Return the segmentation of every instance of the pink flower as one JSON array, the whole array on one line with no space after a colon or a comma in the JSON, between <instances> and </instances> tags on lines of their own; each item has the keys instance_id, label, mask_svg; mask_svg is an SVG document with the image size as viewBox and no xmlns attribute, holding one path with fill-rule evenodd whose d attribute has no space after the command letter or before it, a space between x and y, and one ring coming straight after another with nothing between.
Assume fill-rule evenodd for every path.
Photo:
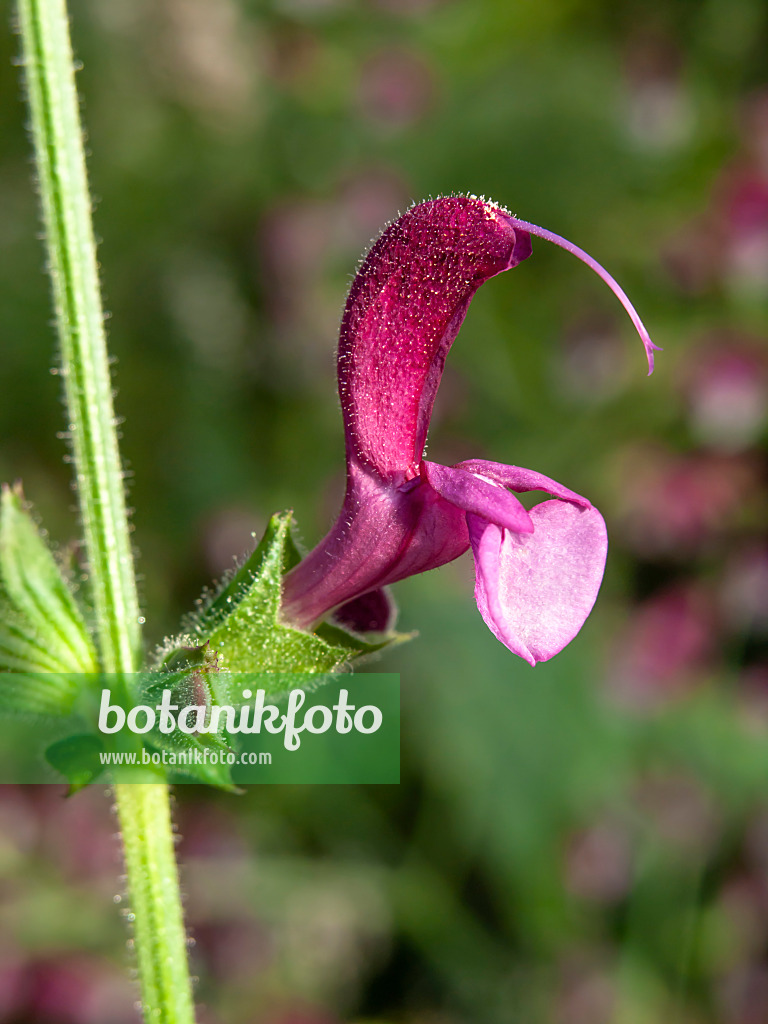
<instances>
[{"instance_id":1,"label":"pink flower","mask_svg":"<svg viewBox=\"0 0 768 1024\"><path fill-rule=\"evenodd\" d=\"M633 445L618 452L616 490L619 501L618 517L625 541L634 552L647 559L663 558L684 559L710 547L755 507L760 495L760 467L758 461L746 455L728 455L699 451L683 454L673 452L656 445Z\"/></svg>"},{"instance_id":2,"label":"pink flower","mask_svg":"<svg viewBox=\"0 0 768 1024\"><path fill-rule=\"evenodd\" d=\"M660 591L636 606L624 629L620 632L610 656L610 666L607 680L611 695L625 707L638 711L652 710L691 691L706 678L707 672L711 670L720 623L709 591L700 585L678 583Z\"/></svg>"},{"instance_id":3,"label":"pink flower","mask_svg":"<svg viewBox=\"0 0 768 1024\"><path fill-rule=\"evenodd\" d=\"M691 428L698 439L719 451L736 453L746 450L758 441L768 421L768 362L763 341L739 335L731 336L726 332L717 332L697 346L695 361L687 368L683 382Z\"/></svg>"},{"instance_id":4,"label":"pink flower","mask_svg":"<svg viewBox=\"0 0 768 1024\"><path fill-rule=\"evenodd\" d=\"M361 598L393 582L452 561L471 546L476 564L476 599L483 618L500 641L531 664L554 656L576 635L594 604L604 570L607 542L604 520L589 501L536 471L475 459L448 468L422 458L432 407L447 355L477 288L491 277L514 267L531 253L531 233L565 247L597 271L619 297L642 337L652 371L654 347L630 302L612 278L586 253L550 232L516 219L502 209L475 198L450 197L416 205L386 229L370 251L352 285L342 321L338 357L339 388L346 436L347 488L342 510L331 532L284 580L283 619L305 629L336 608L344 623L355 626ZM511 491L543 490L553 497L527 511ZM371 626L371 598L359 617ZM379 596L376 602L384 619L387 605Z\"/></svg>"}]
</instances>

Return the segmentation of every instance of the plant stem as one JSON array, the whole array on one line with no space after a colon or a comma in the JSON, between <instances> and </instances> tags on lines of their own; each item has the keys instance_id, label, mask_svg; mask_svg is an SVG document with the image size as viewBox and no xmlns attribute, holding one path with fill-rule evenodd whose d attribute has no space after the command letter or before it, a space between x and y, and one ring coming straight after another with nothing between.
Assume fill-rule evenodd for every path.
<instances>
[{"instance_id":1,"label":"plant stem","mask_svg":"<svg viewBox=\"0 0 768 1024\"><path fill-rule=\"evenodd\" d=\"M122 784L116 787L116 799L128 872L135 944L142 987L143 1008L146 1021L179 1024L193 1021L193 1006L186 957L184 928L173 842L167 785Z\"/></svg>"},{"instance_id":2,"label":"plant stem","mask_svg":"<svg viewBox=\"0 0 768 1024\"><path fill-rule=\"evenodd\" d=\"M141 643L138 597L112 399L112 392L85 161L65 0L19 0L18 9L32 130L61 355L61 365L93 600L101 667L104 672L132 673L138 669ZM166 1024L189 1024L194 1020L177 870L174 855L167 786L124 784L114 787L122 833L145 1021Z\"/></svg>"},{"instance_id":3,"label":"plant stem","mask_svg":"<svg viewBox=\"0 0 768 1024\"><path fill-rule=\"evenodd\" d=\"M20 0L19 11L32 127L61 353L61 359L79 499L86 544L102 666L104 672L136 671L140 645L139 609L126 508L123 475L119 456L93 228L65 0Z\"/></svg>"}]
</instances>

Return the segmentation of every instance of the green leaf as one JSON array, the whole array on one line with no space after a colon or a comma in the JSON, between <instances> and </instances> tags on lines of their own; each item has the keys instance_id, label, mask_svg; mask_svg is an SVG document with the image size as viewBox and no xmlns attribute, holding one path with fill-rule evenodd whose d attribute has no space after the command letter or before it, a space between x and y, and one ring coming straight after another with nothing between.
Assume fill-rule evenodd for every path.
<instances>
[{"instance_id":1,"label":"green leaf","mask_svg":"<svg viewBox=\"0 0 768 1024\"><path fill-rule=\"evenodd\" d=\"M68 714L75 697L74 680L65 678L65 674L93 673L97 670L96 654L74 595L28 510L19 487L4 487L0 499L0 710L27 711L44 714Z\"/></svg>"},{"instance_id":2,"label":"green leaf","mask_svg":"<svg viewBox=\"0 0 768 1024\"><path fill-rule=\"evenodd\" d=\"M91 733L71 736L51 744L45 752L45 757L52 767L66 778L70 785L70 795L92 782L102 774L103 769L101 758L104 748L99 738Z\"/></svg>"},{"instance_id":3,"label":"green leaf","mask_svg":"<svg viewBox=\"0 0 768 1024\"><path fill-rule=\"evenodd\" d=\"M66 716L72 711L79 695L78 677L66 674L45 672L0 671L0 713L27 714L45 717L56 716Z\"/></svg>"}]
</instances>

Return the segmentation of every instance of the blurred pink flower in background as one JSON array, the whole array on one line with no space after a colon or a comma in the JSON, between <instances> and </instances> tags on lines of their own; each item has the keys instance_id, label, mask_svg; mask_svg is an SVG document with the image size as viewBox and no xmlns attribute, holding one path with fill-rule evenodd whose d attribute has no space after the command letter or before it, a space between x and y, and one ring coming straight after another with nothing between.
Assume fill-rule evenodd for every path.
<instances>
[{"instance_id":1,"label":"blurred pink flower in background","mask_svg":"<svg viewBox=\"0 0 768 1024\"><path fill-rule=\"evenodd\" d=\"M130 979L122 977L120 965L109 966L86 957L59 955L50 960L38 962L26 971L26 1007L21 1012L22 1017L25 1011L31 1020L53 1024L132 1024L139 1019L134 1001L129 998L132 990Z\"/></svg>"},{"instance_id":2,"label":"blurred pink flower in background","mask_svg":"<svg viewBox=\"0 0 768 1024\"><path fill-rule=\"evenodd\" d=\"M626 706L639 709L651 709L690 690L706 675L717 646L716 616L712 596L698 583L673 585L634 606L609 655L607 682L611 697Z\"/></svg>"},{"instance_id":3,"label":"blurred pink flower in background","mask_svg":"<svg viewBox=\"0 0 768 1024\"><path fill-rule=\"evenodd\" d=\"M682 55L672 40L653 30L641 30L630 39L625 56L625 89L621 114L622 127L637 148L661 153L678 148L689 140L695 127L695 115L693 102L682 73Z\"/></svg>"},{"instance_id":4,"label":"blurred pink flower in background","mask_svg":"<svg viewBox=\"0 0 768 1024\"><path fill-rule=\"evenodd\" d=\"M717 285L722 273L722 255L725 244L723 225L709 214L700 214L684 223L675 226L673 233L663 241L661 248L661 264L675 287L685 294L699 297Z\"/></svg>"},{"instance_id":5,"label":"blurred pink flower in background","mask_svg":"<svg viewBox=\"0 0 768 1024\"><path fill-rule=\"evenodd\" d=\"M712 186L707 210L697 214L685 224L676 225L673 233L663 246L664 260L670 274L679 288L691 293L700 294L719 285L725 286L734 297L747 300L764 299L768 292L768 112L768 91L762 90L751 97L742 105L741 150L721 169Z\"/></svg>"},{"instance_id":6,"label":"blurred pink flower in background","mask_svg":"<svg viewBox=\"0 0 768 1024\"><path fill-rule=\"evenodd\" d=\"M224 861L238 862L248 856L249 845L240 832L236 819L223 808L208 802L197 807L184 803L179 806L178 817L180 840L180 848L185 858L218 858Z\"/></svg>"},{"instance_id":7,"label":"blurred pink flower in background","mask_svg":"<svg viewBox=\"0 0 768 1024\"><path fill-rule=\"evenodd\" d=\"M0 1022L33 1021L37 1024L138 1024L134 987L119 961L110 960L100 949L104 937L92 939L92 946L83 949L83 934L98 936L105 924L117 924L117 913L109 911L116 893L116 874L120 869L120 856L114 828L101 787L89 787L72 800L64 800L64 785L27 786L4 785L0 790L0 915L3 925L0 941ZM17 882L20 871L31 866L45 871L43 894Z\"/></svg>"},{"instance_id":8,"label":"blurred pink flower in background","mask_svg":"<svg viewBox=\"0 0 768 1024\"><path fill-rule=\"evenodd\" d=\"M5 956L0 972L0 1020L4 1022L28 1021L38 1024L140 1024L140 1015L135 1005L135 992L131 980L124 975L121 965L88 954L73 954L65 950L52 949L48 955L35 955L28 953L24 959Z\"/></svg>"},{"instance_id":9,"label":"blurred pink flower in background","mask_svg":"<svg viewBox=\"0 0 768 1024\"><path fill-rule=\"evenodd\" d=\"M725 1024L763 1024L768 1017L768 970L761 964L757 962L740 965L727 973L718 987L719 1001L719 1019Z\"/></svg>"},{"instance_id":10,"label":"blurred pink flower in background","mask_svg":"<svg viewBox=\"0 0 768 1024\"><path fill-rule=\"evenodd\" d=\"M622 822L607 816L573 834L568 841L565 858L564 873L566 887L574 896L592 902L607 904L615 903L626 895L632 880L632 840Z\"/></svg>"},{"instance_id":11,"label":"blurred pink flower in background","mask_svg":"<svg viewBox=\"0 0 768 1024\"><path fill-rule=\"evenodd\" d=\"M690 361L684 367L682 385L692 432L698 440L715 449L725 452L741 452L759 440L768 420L768 343L726 333L703 339L692 349Z\"/></svg>"},{"instance_id":12,"label":"blurred pink flower in background","mask_svg":"<svg viewBox=\"0 0 768 1024\"><path fill-rule=\"evenodd\" d=\"M760 494L760 466L749 457L700 452L678 454L656 444L641 444L622 449L616 461L616 477L615 488L619 525L624 541L633 552L645 558L685 559L709 546L744 517Z\"/></svg>"},{"instance_id":13,"label":"blurred pink flower in background","mask_svg":"<svg viewBox=\"0 0 768 1024\"><path fill-rule=\"evenodd\" d=\"M614 973L609 963L604 963L600 955L577 949L563 957L558 967L558 987L553 1009L553 1024L608 1024L615 1019L617 995Z\"/></svg>"},{"instance_id":14,"label":"blurred pink flower in background","mask_svg":"<svg viewBox=\"0 0 768 1024\"><path fill-rule=\"evenodd\" d=\"M721 214L724 226L723 273L724 281L735 294L749 298L754 297L764 298L768 293L768 178L762 168L736 164L724 173L715 191L715 210Z\"/></svg>"},{"instance_id":15,"label":"blurred pink flower in background","mask_svg":"<svg viewBox=\"0 0 768 1024\"><path fill-rule=\"evenodd\" d=\"M730 555L726 563L720 591L720 605L725 622L734 632L751 633L764 637L768 634L768 545L766 541L759 540L742 547Z\"/></svg>"},{"instance_id":16,"label":"blurred pink flower in background","mask_svg":"<svg viewBox=\"0 0 768 1024\"><path fill-rule=\"evenodd\" d=\"M361 70L358 91L358 99L364 119L384 130L395 131L411 126L427 113L431 105L435 87L432 72L424 58L414 53L397 48L379 50L366 60Z\"/></svg>"},{"instance_id":17,"label":"blurred pink flower in background","mask_svg":"<svg viewBox=\"0 0 768 1024\"><path fill-rule=\"evenodd\" d=\"M699 778L685 771L668 768L664 770L650 772L639 779L631 796L632 804L640 810L653 830L655 839L660 840L672 851L687 859L691 865L703 863L712 846L719 838L720 815L715 799Z\"/></svg>"},{"instance_id":18,"label":"blurred pink flower in background","mask_svg":"<svg viewBox=\"0 0 768 1024\"><path fill-rule=\"evenodd\" d=\"M247 982L260 972L268 972L274 952L269 930L254 917L239 919L228 919L217 921L191 919L190 926L194 934L193 963L203 964L207 973L219 984Z\"/></svg>"}]
</instances>

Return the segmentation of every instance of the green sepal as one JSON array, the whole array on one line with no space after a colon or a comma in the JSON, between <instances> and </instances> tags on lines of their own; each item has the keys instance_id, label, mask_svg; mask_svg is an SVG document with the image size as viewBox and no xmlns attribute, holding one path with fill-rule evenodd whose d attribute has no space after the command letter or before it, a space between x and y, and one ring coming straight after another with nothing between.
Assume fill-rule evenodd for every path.
<instances>
[{"instance_id":1,"label":"green sepal","mask_svg":"<svg viewBox=\"0 0 768 1024\"><path fill-rule=\"evenodd\" d=\"M0 711L25 712L48 715L69 714L76 696L72 680L66 674L83 674L97 672L97 657L81 612L71 588L28 510L20 488L3 486L0 501Z\"/></svg>"},{"instance_id":2,"label":"green sepal","mask_svg":"<svg viewBox=\"0 0 768 1024\"><path fill-rule=\"evenodd\" d=\"M262 539L247 560L225 580L217 592L201 601L195 613L183 623L187 634L166 643L161 654L162 667L176 667L183 659L182 651L208 643L220 658L220 667L228 672L274 673L268 693L280 693L284 685L281 675L329 674L344 670L355 659L378 651L392 643L405 641L410 636L394 633L378 636L360 636L331 623L322 623L312 632L297 629L280 621L282 577L301 560L301 554L292 534L294 524L291 512L273 515Z\"/></svg>"},{"instance_id":3,"label":"green sepal","mask_svg":"<svg viewBox=\"0 0 768 1024\"><path fill-rule=\"evenodd\" d=\"M245 602L247 607L258 610L260 617L275 617L279 606L281 581L284 574L300 561L301 557L291 535L293 520L291 511L271 516L264 534L258 545L239 568L226 577L217 591L210 597L202 599L197 610L189 620L190 631L200 637L206 638L225 622L239 606Z\"/></svg>"},{"instance_id":4,"label":"green sepal","mask_svg":"<svg viewBox=\"0 0 768 1024\"><path fill-rule=\"evenodd\" d=\"M403 633L392 631L384 633L357 634L331 622L324 622L315 627L315 634L328 642L345 648L350 651L350 657L357 658L377 653L387 647L407 642L417 636L417 632Z\"/></svg>"},{"instance_id":5,"label":"green sepal","mask_svg":"<svg viewBox=\"0 0 768 1024\"><path fill-rule=\"evenodd\" d=\"M209 643L219 656L221 667L229 672L305 674L328 673L338 670L350 660L352 655L348 646L284 625L279 619L282 577L301 558L291 536L292 516L290 512L272 516L263 538L244 564L225 581L217 593L202 602L196 613L185 623L187 635L166 645L163 665L178 661L180 648Z\"/></svg>"},{"instance_id":6,"label":"green sepal","mask_svg":"<svg viewBox=\"0 0 768 1024\"><path fill-rule=\"evenodd\" d=\"M100 756L104 753L104 747L99 737L91 733L75 735L56 741L47 748L44 755L49 764L69 782L69 796L96 780L104 771Z\"/></svg>"}]
</instances>

